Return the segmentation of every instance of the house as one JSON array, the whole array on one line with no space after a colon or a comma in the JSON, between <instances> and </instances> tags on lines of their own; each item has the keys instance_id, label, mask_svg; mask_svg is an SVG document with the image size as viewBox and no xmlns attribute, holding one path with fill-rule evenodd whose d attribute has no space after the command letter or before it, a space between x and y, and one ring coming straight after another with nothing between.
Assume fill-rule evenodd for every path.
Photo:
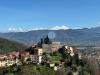
<instances>
[{"instance_id":1,"label":"house","mask_svg":"<svg viewBox=\"0 0 100 75\"><path fill-rule=\"evenodd\" d=\"M6 55L2 54L0 54L0 67L5 67L7 62L6 60L8 59Z\"/></svg>"},{"instance_id":2,"label":"house","mask_svg":"<svg viewBox=\"0 0 100 75\"><path fill-rule=\"evenodd\" d=\"M0 55L0 67L5 67L12 66L14 64L19 64L19 60L17 59L19 55L17 53L19 52L10 52L12 53L4 54Z\"/></svg>"},{"instance_id":3,"label":"house","mask_svg":"<svg viewBox=\"0 0 100 75\"><path fill-rule=\"evenodd\" d=\"M58 51L59 48L61 48L61 43L59 42L52 42L51 46L52 52Z\"/></svg>"},{"instance_id":4,"label":"house","mask_svg":"<svg viewBox=\"0 0 100 75\"><path fill-rule=\"evenodd\" d=\"M29 52L25 51L23 51L19 52L19 54L20 58L23 63L27 63L27 60L30 59L30 55Z\"/></svg>"},{"instance_id":5,"label":"house","mask_svg":"<svg viewBox=\"0 0 100 75\"><path fill-rule=\"evenodd\" d=\"M7 54L0 54L0 59L6 59L9 58L5 55Z\"/></svg>"},{"instance_id":6,"label":"house","mask_svg":"<svg viewBox=\"0 0 100 75\"><path fill-rule=\"evenodd\" d=\"M78 54L79 59L82 59L82 55L83 54L79 53Z\"/></svg>"},{"instance_id":7,"label":"house","mask_svg":"<svg viewBox=\"0 0 100 75\"><path fill-rule=\"evenodd\" d=\"M73 47L70 47L70 56L74 56L74 51Z\"/></svg>"},{"instance_id":8,"label":"house","mask_svg":"<svg viewBox=\"0 0 100 75\"><path fill-rule=\"evenodd\" d=\"M50 67L54 67L56 65L52 63L51 62Z\"/></svg>"},{"instance_id":9,"label":"house","mask_svg":"<svg viewBox=\"0 0 100 75\"><path fill-rule=\"evenodd\" d=\"M21 51L20 53L19 51L19 55L22 57L25 57L30 55L29 52L25 51Z\"/></svg>"},{"instance_id":10,"label":"house","mask_svg":"<svg viewBox=\"0 0 100 75\"><path fill-rule=\"evenodd\" d=\"M78 50L74 47L70 46L65 46L65 48L66 52L70 54L70 56L75 56L73 55L78 54Z\"/></svg>"},{"instance_id":11,"label":"house","mask_svg":"<svg viewBox=\"0 0 100 75\"><path fill-rule=\"evenodd\" d=\"M77 72L73 72L73 75L79 75L79 73Z\"/></svg>"},{"instance_id":12,"label":"house","mask_svg":"<svg viewBox=\"0 0 100 75\"><path fill-rule=\"evenodd\" d=\"M40 63L42 62L42 58L43 50L42 48L35 48L34 51L34 53L32 57L32 61L35 63L41 64Z\"/></svg>"},{"instance_id":13,"label":"house","mask_svg":"<svg viewBox=\"0 0 100 75\"><path fill-rule=\"evenodd\" d=\"M53 68L55 72L56 71L61 67L57 66L55 66L57 65L53 63L49 63L51 69L52 68Z\"/></svg>"},{"instance_id":14,"label":"house","mask_svg":"<svg viewBox=\"0 0 100 75\"><path fill-rule=\"evenodd\" d=\"M16 64L16 60L10 59L8 59L6 63L7 68L8 67L13 65Z\"/></svg>"},{"instance_id":15,"label":"house","mask_svg":"<svg viewBox=\"0 0 100 75\"><path fill-rule=\"evenodd\" d=\"M6 60L1 60L0 58L0 67L5 67L7 62Z\"/></svg>"},{"instance_id":16,"label":"house","mask_svg":"<svg viewBox=\"0 0 100 75\"><path fill-rule=\"evenodd\" d=\"M58 67L56 66L54 66L54 71L57 71L58 69Z\"/></svg>"},{"instance_id":17,"label":"house","mask_svg":"<svg viewBox=\"0 0 100 75\"><path fill-rule=\"evenodd\" d=\"M35 55L31 55L31 57L30 57L32 62L35 63L40 64L42 61L42 56Z\"/></svg>"},{"instance_id":18,"label":"house","mask_svg":"<svg viewBox=\"0 0 100 75\"><path fill-rule=\"evenodd\" d=\"M34 51L34 55L36 55L41 56L43 53L43 49L41 48L35 48Z\"/></svg>"}]
</instances>

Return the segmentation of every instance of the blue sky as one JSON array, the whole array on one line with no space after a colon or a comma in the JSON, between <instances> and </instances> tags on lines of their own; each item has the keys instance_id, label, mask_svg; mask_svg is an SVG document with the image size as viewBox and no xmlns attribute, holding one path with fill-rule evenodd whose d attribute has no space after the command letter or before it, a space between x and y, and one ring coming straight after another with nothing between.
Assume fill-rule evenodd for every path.
<instances>
[{"instance_id":1,"label":"blue sky","mask_svg":"<svg viewBox=\"0 0 100 75\"><path fill-rule=\"evenodd\" d=\"M100 26L100 0L0 0L0 32L7 32L8 30L12 30L16 29L20 30L23 29L25 30L37 28L51 28L57 26L55 27L65 26L71 28L76 28L91 27Z\"/></svg>"}]
</instances>

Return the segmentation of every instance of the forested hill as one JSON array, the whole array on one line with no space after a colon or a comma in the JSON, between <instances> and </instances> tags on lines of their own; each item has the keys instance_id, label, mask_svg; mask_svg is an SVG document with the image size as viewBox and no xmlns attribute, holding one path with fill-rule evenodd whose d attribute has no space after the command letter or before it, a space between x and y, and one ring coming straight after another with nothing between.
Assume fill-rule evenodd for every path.
<instances>
[{"instance_id":1,"label":"forested hill","mask_svg":"<svg viewBox=\"0 0 100 75\"><path fill-rule=\"evenodd\" d=\"M14 51L24 50L28 47L20 43L14 41L10 41L6 39L2 38L0 38L0 53L4 53Z\"/></svg>"}]
</instances>

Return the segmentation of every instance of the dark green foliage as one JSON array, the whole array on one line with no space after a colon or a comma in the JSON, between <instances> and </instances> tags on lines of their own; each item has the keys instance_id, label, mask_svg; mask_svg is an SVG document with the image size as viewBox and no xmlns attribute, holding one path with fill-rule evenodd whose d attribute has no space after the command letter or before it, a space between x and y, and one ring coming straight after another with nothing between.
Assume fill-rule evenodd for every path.
<instances>
[{"instance_id":1,"label":"dark green foliage","mask_svg":"<svg viewBox=\"0 0 100 75\"><path fill-rule=\"evenodd\" d=\"M43 58L44 62L45 62L49 60L48 54L47 53L43 53Z\"/></svg>"},{"instance_id":2,"label":"dark green foliage","mask_svg":"<svg viewBox=\"0 0 100 75\"><path fill-rule=\"evenodd\" d=\"M55 75L55 71L54 70L44 66L38 65L31 64L27 65L21 66L14 65L10 67L3 69L0 70L0 75Z\"/></svg>"},{"instance_id":3,"label":"dark green foliage","mask_svg":"<svg viewBox=\"0 0 100 75\"><path fill-rule=\"evenodd\" d=\"M37 69L40 73L42 75L55 75L55 74L54 70L44 66L37 66L38 69Z\"/></svg>"},{"instance_id":4,"label":"dark green foliage","mask_svg":"<svg viewBox=\"0 0 100 75\"><path fill-rule=\"evenodd\" d=\"M45 44L49 44L50 41L48 36L47 35L45 39L44 37L44 42Z\"/></svg>"},{"instance_id":5,"label":"dark green foliage","mask_svg":"<svg viewBox=\"0 0 100 75\"><path fill-rule=\"evenodd\" d=\"M68 74L66 75L73 75L72 72L68 72Z\"/></svg>"},{"instance_id":6,"label":"dark green foliage","mask_svg":"<svg viewBox=\"0 0 100 75\"><path fill-rule=\"evenodd\" d=\"M4 53L8 52L15 51L23 50L27 48L28 47L24 45L13 41L10 41L6 39L0 38L0 53Z\"/></svg>"}]
</instances>

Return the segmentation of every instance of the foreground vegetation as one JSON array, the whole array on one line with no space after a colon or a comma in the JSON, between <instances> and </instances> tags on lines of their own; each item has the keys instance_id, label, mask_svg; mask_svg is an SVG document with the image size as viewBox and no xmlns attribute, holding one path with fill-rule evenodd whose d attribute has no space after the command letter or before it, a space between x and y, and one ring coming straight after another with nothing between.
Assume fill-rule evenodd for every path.
<instances>
[{"instance_id":1,"label":"foreground vegetation","mask_svg":"<svg viewBox=\"0 0 100 75\"><path fill-rule=\"evenodd\" d=\"M53 70L55 69L49 66L47 65L49 64L33 64L35 63L24 64L19 66L15 64L9 67L1 68L0 71L0 75L92 75L91 71L87 63L85 62L87 61L82 60L75 62L77 63L72 64L72 62L67 62L72 58L68 58L70 59L64 57L61 53L57 52L52 53L48 54L44 53L43 57L45 58L45 61L49 61L47 60L54 62L52 63L58 64L57 60L58 61L59 61L63 59L64 62L65 60L65 64L61 65L59 69L56 71ZM65 55L68 57L69 57L69 55Z\"/></svg>"},{"instance_id":2,"label":"foreground vegetation","mask_svg":"<svg viewBox=\"0 0 100 75\"><path fill-rule=\"evenodd\" d=\"M24 65L20 66L14 65L10 67L1 69L0 71L0 75L55 75L55 71L52 69L45 66L33 64L29 64L31 65Z\"/></svg>"}]
</instances>

